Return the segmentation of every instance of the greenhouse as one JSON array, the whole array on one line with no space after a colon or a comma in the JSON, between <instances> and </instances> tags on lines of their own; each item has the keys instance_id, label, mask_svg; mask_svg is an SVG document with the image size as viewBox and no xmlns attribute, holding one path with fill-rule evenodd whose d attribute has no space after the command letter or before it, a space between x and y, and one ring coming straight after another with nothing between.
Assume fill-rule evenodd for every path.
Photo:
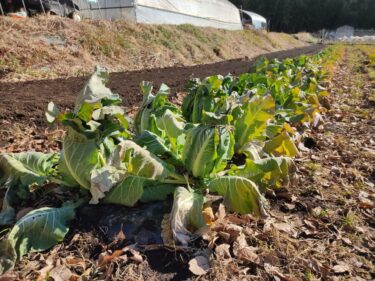
<instances>
[{"instance_id":1,"label":"greenhouse","mask_svg":"<svg viewBox=\"0 0 375 281\"><path fill-rule=\"evenodd\" d=\"M242 19L242 22L243 26L250 25L252 28L257 29L267 29L267 19L262 16L253 12L242 10L240 10Z\"/></svg>"},{"instance_id":2,"label":"greenhouse","mask_svg":"<svg viewBox=\"0 0 375 281\"><path fill-rule=\"evenodd\" d=\"M175 0L78 0L79 13L83 18L102 19L124 19L140 23L153 24L186 24L235 30L242 29L242 25L239 10L227 0L189 0L185 1Z\"/></svg>"}]
</instances>

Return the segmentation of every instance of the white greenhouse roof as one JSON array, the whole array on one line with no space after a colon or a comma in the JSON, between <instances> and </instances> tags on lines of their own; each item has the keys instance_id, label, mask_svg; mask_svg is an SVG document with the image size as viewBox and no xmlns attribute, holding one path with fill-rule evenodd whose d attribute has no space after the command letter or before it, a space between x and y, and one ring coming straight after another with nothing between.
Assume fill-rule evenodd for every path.
<instances>
[{"instance_id":1,"label":"white greenhouse roof","mask_svg":"<svg viewBox=\"0 0 375 281\"><path fill-rule=\"evenodd\" d=\"M233 4L226 0L135 0L134 6L137 6L137 10L141 10L145 10L145 15L148 17L147 22L152 23L155 19L156 23L167 23L176 24L189 23L198 25L218 27L233 29L242 29L242 26L239 11ZM144 22L146 19L142 17L142 12L138 13L137 11L136 17L140 22ZM163 19L158 16L159 12L163 14Z\"/></svg>"},{"instance_id":2,"label":"white greenhouse roof","mask_svg":"<svg viewBox=\"0 0 375 281\"><path fill-rule=\"evenodd\" d=\"M240 11L245 14L246 14L251 17L252 20L255 21L262 22L266 23L267 22L266 18L265 18L262 16L256 13L250 11L242 10Z\"/></svg>"}]
</instances>

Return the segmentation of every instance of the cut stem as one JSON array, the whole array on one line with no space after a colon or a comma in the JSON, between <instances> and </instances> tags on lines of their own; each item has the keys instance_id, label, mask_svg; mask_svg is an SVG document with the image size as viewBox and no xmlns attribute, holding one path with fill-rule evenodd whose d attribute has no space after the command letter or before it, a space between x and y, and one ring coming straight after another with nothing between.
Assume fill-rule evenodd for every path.
<instances>
[{"instance_id":1,"label":"cut stem","mask_svg":"<svg viewBox=\"0 0 375 281\"><path fill-rule=\"evenodd\" d=\"M179 175L175 173L171 173L170 176L172 178L175 180L176 180L183 183L183 184L190 185L188 184L193 184L194 182L190 180L186 175L186 177L182 175Z\"/></svg>"},{"instance_id":2,"label":"cut stem","mask_svg":"<svg viewBox=\"0 0 375 281\"><path fill-rule=\"evenodd\" d=\"M161 182L166 183L179 185L183 184L181 185L185 185L188 183L184 180L182 181L180 180L170 179L166 179Z\"/></svg>"}]
</instances>

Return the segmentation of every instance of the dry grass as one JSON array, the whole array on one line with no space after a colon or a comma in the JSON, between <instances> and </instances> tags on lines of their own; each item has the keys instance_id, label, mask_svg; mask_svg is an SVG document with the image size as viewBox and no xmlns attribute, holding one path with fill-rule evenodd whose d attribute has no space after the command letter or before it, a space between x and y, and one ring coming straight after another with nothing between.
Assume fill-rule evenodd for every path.
<instances>
[{"instance_id":1,"label":"dry grass","mask_svg":"<svg viewBox=\"0 0 375 281\"><path fill-rule=\"evenodd\" d=\"M231 31L208 28L201 28L188 25L175 26L171 25L146 25L136 24L124 21L99 21L85 20L81 22L75 22L64 18L40 16L41 17L18 20L7 18L0 18L0 28L1 32L0 45L0 80L5 81L11 81L77 76L89 73L95 65L99 64L108 68L112 71L122 71L149 68L199 64L244 57L253 57L262 53L299 47L308 44L304 41L296 39L288 34L270 33L249 30L237 31Z\"/></svg>"}]
</instances>

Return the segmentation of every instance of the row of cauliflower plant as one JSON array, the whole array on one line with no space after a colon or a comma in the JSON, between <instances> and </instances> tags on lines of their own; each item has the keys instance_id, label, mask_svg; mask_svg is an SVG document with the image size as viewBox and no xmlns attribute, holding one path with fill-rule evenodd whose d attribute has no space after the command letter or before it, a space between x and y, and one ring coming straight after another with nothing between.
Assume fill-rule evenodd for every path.
<instances>
[{"instance_id":1,"label":"row of cauliflower plant","mask_svg":"<svg viewBox=\"0 0 375 281\"><path fill-rule=\"evenodd\" d=\"M266 215L267 203L263 196L267 189L277 189L287 184L293 171L293 159L298 153L297 144L301 139L304 129L319 124L321 108L319 101L327 95L324 85L326 74L320 65L327 52L310 57L304 56L283 61L262 59L257 62L255 71L237 76L211 76L202 80L194 79L187 84L187 94L181 107L169 102L170 89L164 84L155 93L151 82L141 83L143 102L133 121L128 117L119 96L106 87L109 75L105 69L97 68L77 97L73 112L61 112L53 103L49 104L46 116L49 123L61 123L66 129L61 152L46 154L35 152L0 155L0 187L6 190L0 220L0 225L13 226L7 233L3 232L0 254L4 257L0 266L0 273L13 267L15 262L29 252L46 250L58 242L63 240L69 229L69 223L74 217L76 208L83 204L111 203L132 207L139 202L164 200L173 193L174 199L170 219L170 224L175 240L182 245L187 245L193 232L207 224L202 214L207 193L221 195L228 210L242 214L250 213L256 216ZM16 221L16 213L24 203L36 200L51 184L69 192L72 196L58 206L35 209Z\"/></svg>"}]
</instances>

